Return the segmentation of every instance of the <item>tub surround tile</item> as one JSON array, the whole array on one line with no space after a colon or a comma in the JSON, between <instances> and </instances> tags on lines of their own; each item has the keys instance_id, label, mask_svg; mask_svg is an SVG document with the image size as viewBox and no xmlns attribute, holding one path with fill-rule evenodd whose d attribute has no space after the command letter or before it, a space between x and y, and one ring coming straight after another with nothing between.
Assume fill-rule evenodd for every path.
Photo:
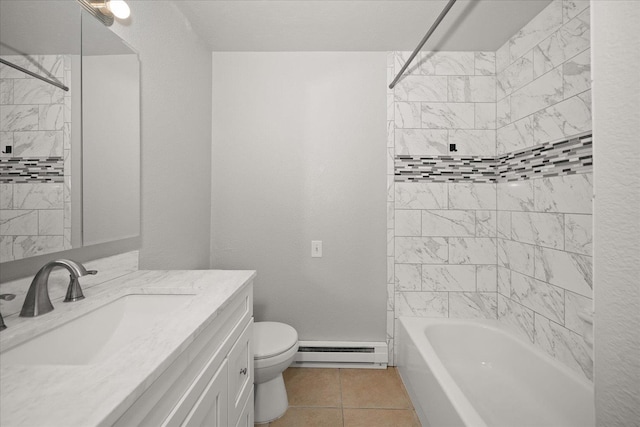
<instances>
[{"instance_id":1,"label":"tub surround tile","mask_svg":"<svg viewBox=\"0 0 640 427\"><path fill-rule=\"evenodd\" d=\"M393 229L395 225L395 207L393 202L387 202L387 229Z\"/></svg>"},{"instance_id":2,"label":"tub surround tile","mask_svg":"<svg viewBox=\"0 0 640 427\"><path fill-rule=\"evenodd\" d=\"M563 100L563 81L562 70L558 69L554 69L514 92L511 96L511 116L512 120L517 120L538 111L557 103Z\"/></svg>"},{"instance_id":3,"label":"tub surround tile","mask_svg":"<svg viewBox=\"0 0 640 427\"><path fill-rule=\"evenodd\" d=\"M13 251L13 240L14 240L13 236L6 236L0 235L0 259L7 260L5 261L10 261L14 260Z\"/></svg>"},{"instance_id":4,"label":"tub surround tile","mask_svg":"<svg viewBox=\"0 0 640 427\"><path fill-rule=\"evenodd\" d=\"M534 63L533 52L532 50L525 55L518 59L497 75L497 99L502 99L511 94L516 90L526 85L534 80L533 63Z\"/></svg>"},{"instance_id":5,"label":"tub surround tile","mask_svg":"<svg viewBox=\"0 0 640 427\"><path fill-rule=\"evenodd\" d=\"M565 251L574 252L585 255L592 256L593 227L592 220L592 215L565 214Z\"/></svg>"},{"instance_id":6,"label":"tub surround tile","mask_svg":"<svg viewBox=\"0 0 640 427\"><path fill-rule=\"evenodd\" d=\"M387 256L394 256L395 252L394 242L395 238L393 229L388 229L387 232Z\"/></svg>"},{"instance_id":7,"label":"tub surround tile","mask_svg":"<svg viewBox=\"0 0 640 427\"><path fill-rule=\"evenodd\" d=\"M38 210L38 235L42 236L63 235L63 209L59 209L55 210Z\"/></svg>"},{"instance_id":8,"label":"tub surround tile","mask_svg":"<svg viewBox=\"0 0 640 427\"><path fill-rule=\"evenodd\" d=\"M391 148L394 147L394 140L395 130L394 121L390 120L387 120L387 147Z\"/></svg>"},{"instance_id":9,"label":"tub surround tile","mask_svg":"<svg viewBox=\"0 0 640 427\"><path fill-rule=\"evenodd\" d=\"M510 298L515 301L544 316L563 325L565 316L564 299L564 290L516 272L512 272L511 277L511 291Z\"/></svg>"},{"instance_id":10,"label":"tub surround tile","mask_svg":"<svg viewBox=\"0 0 640 427\"><path fill-rule=\"evenodd\" d=\"M593 300L584 296L569 291L565 291L565 319L564 323L565 327L582 336L585 336L587 328L592 329L592 326L582 320L578 315L580 312L589 313L593 313Z\"/></svg>"},{"instance_id":11,"label":"tub surround tile","mask_svg":"<svg viewBox=\"0 0 640 427\"><path fill-rule=\"evenodd\" d=\"M394 89L394 94L396 101L440 102L446 102L448 97L448 84L447 77L443 76L413 76L409 75L400 80Z\"/></svg>"},{"instance_id":12,"label":"tub surround tile","mask_svg":"<svg viewBox=\"0 0 640 427\"><path fill-rule=\"evenodd\" d=\"M498 266L507 268L529 276L534 276L534 246L504 239L498 239Z\"/></svg>"},{"instance_id":13,"label":"tub surround tile","mask_svg":"<svg viewBox=\"0 0 640 427\"><path fill-rule=\"evenodd\" d=\"M448 76L448 102L496 102L496 80L495 76Z\"/></svg>"},{"instance_id":14,"label":"tub surround tile","mask_svg":"<svg viewBox=\"0 0 640 427\"><path fill-rule=\"evenodd\" d=\"M395 267L395 291L418 291L422 290L421 264L397 264Z\"/></svg>"},{"instance_id":15,"label":"tub surround tile","mask_svg":"<svg viewBox=\"0 0 640 427\"><path fill-rule=\"evenodd\" d=\"M420 128L422 123L421 120L421 103L417 102L394 102L395 124L395 128Z\"/></svg>"},{"instance_id":16,"label":"tub surround tile","mask_svg":"<svg viewBox=\"0 0 640 427\"><path fill-rule=\"evenodd\" d=\"M476 290L476 267L471 265L422 265L422 291L452 291L456 292L463 291L467 291L471 292Z\"/></svg>"},{"instance_id":17,"label":"tub surround tile","mask_svg":"<svg viewBox=\"0 0 640 427\"><path fill-rule=\"evenodd\" d=\"M418 183L403 183L399 182L395 184L395 203L396 209L442 209L447 207L447 184L443 183L428 183L424 182Z\"/></svg>"},{"instance_id":18,"label":"tub surround tile","mask_svg":"<svg viewBox=\"0 0 640 427\"><path fill-rule=\"evenodd\" d=\"M522 181L497 184L497 209L503 211L534 211L534 180L530 181Z\"/></svg>"},{"instance_id":19,"label":"tub surround tile","mask_svg":"<svg viewBox=\"0 0 640 427\"><path fill-rule=\"evenodd\" d=\"M448 205L449 209L479 209L492 210L496 209L496 185L487 183L452 183L448 185L449 203Z\"/></svg>"},{"instance_id":20,"label":"tub surround tile","mask_svg":"<svg viewBox=\"0 0 640 427\"><path fill-rule=\"evenodd\" d=\"M15 260L34 256L61 251L64 249L64 242L62 236L40 236L35 235L31 236L18 236L14 238L13 253Z\"/></svg>"},{"instance_id":21,"label":"tub surround tile","mask_svg":"<svg viewBox=\"0 0 640 427\"><path fill-rule=\"evenodd\" d=\"M587 50L567 61L563 65L563 90L565 99L591 89L591 64L590 49Z\"/></svg>"},{"instance_id":22,"label":"tub surround tile","mask_svg":"<svg viewBox=\"0 0 640 427\"><path fill-rule=\"evenodd\" d=\"M593 362L591 351L581 336L540 315L535 314L535 344L550 355L582 375L589 380L593 380Z\"/></svg>"},{"instance_id":23,"label":"tub surround tile","mask_svg":"<svg viewBox=\"0 0 640 427\"><path fill-rule=\"evenodd\" d=\"M496 56L495 52L486 51L488 52L474 52L475 66L475 75L496 75Z\"/></svg>"},{"instance_id":24,"label":"tub surround tile","mask_svg":"<svg viewBox=\"0 0 640 427\"><path fill-rule=\"evenodd\" d=\"M497 237L504 239L511 240L512 236L511 235L511 212L507 211L499 210L497 212Z\"/></svg>"},{"instance_id":25,"label":"tub surround tile","mask_svg":"<svg viewBox=\"0 0 640 427\"><path fill-rule=\"evenodd\" d=\"M26 78L24 79L14 79L13 94L13 100L14 104L19 104L23 105L28 104L62 104L64 100L64 91L46 82L35 79Z\"/></svg>"},{"instance_id":26,"label":"tub surround tile","mask_svg":"<svg viewBox=\"0 0 640 427\"><path fill-rule=\"evenodd\" d=\"M503 267L497 266L497 279L498 293L508 298L511 294L511 275L512 273L510 269Z\"/></svg>"},{"instance_id":27,"label":"tub surround tile","mask_svg":"<svg viewBox=\"0 0 640 427\"><path fill-rule=\"evenodd\" d=\"M39 119L39 110L38 105L0 105L0 131L18 131L37 130Z\"/></svg>"},{"instance_id":28,"label":"tub surround tile","mask_svg":"<svg viewBox=\"0 0 640 427\"><path fill-rule=\"evenodd\" d=\"M422 74L429 75L474 75L475 71L474 61L475 57L475 52L422 52L422 61L420 65Z\"/></svg>"},{"instance_id":29,"label":"tub surround tile","mask_svg":"<svg viewBox=\"0 0 640 427\"><path fill-rule=\"evenodd\" d=\"M394 173L394 162L395 152L394 148L387 148L387 157L386 155L387 160L386 165L387 163L387 175L390 175Z\"/></svg>"},{"instance_id":30,"label":"tub surround tile","mask_svg":"<svg viewBox=\"0 0 640 427\"><path fill-rule=\"evenodd\" d=\"M401 126L404 127L417 127L441 129L474 129L475 109L473 103L421 103L421 110L422 114L421 119L421 126Z\"/></svg>"},{"instance_id":31,"label":"tub surround tile","mask_svg":"<svg viewBox=\"0 0 640 427\"><path fill-rule=\"evenodd\" d=\"M433 155L435 156L448 154L448 131L436 129L395 129L395 155Z\"/></svg>"},{"instance_id":32,"label":"tub surround tile","mask_svg":"<svg viewBox=\"0 0 640 427\"><path fill-rule=\"evenodd\" d=\"M533 180L535 195L535 210L541 212L555 212L574 213L591 214L592 210L592 195L593 191L592 174L582 174Z\"/></svg>"},{"instance_id":33,"label":"tub surround tile","mask_svg":"<svg viewBox=\"0 0 640 427\"><path fill-rule=\"evenodd\" d=\"M395 258L397 263L413 263L436 264L440 264L448 262L448 246L447 239L439 237L395 237Z\"/></svg>"},{"instance_id":34,"label":"tub surround tile","mask_svg":"<svg viewBox=\"0 0 640 427\"><path fill-rule=\"evenodd\" d=\"M496 211L476 211L475 220L475 228L477 237L497 237Z\"/></svg>"},{"instance_id":35,"label":"tub surround tile","mask_svg":"<svg viewBox=\"0 0 640 427\"><path fill-rule=\"evenodd\" d=\"M445 239L448 244L447 261L440 263L420 261L421 291L399 291L394 298L410 316L498 318L517 333L544 348L560 347L549 354L565 363L577 365L568 356L572 334L579 338L584 331L576 312L591 305L591 228L592 162L589 15L588 2L577 0L555 0L492 55L473 53L474 70L463 66L455 71L450 63L446 67L436 65L439 54L421 53L420 73L431 76L447 76L447 100L422 101L421 129L395 129L395 184L446 183L445 194L423 203L402 196L403 209L421 209L421 233L428 237ZM412 284L406 287L413 290L418 273L414 267ZM550 330L559 335L544 343ZM448 152L450 143L456 144L457 152ZM402 94L401 103L410 98Z\"/></svg>"},{"instance_id":36,"label":"tub surround tile","mask_svg":"<svg viewBox=\"0 0 640 427\"><path fill-rule=\"evenodd\" d=\"M13 104L13 79L0 79L0 105Z\"/></svg>"},{"instance_id":37,"label":"tub surround tile","mask_svg":"<svg viewBox=\"0 0 640 427\"><path fill-rule=\"evenodd\" d=\"M0 209L13 209L13 184L5 183L0 183Z\"/></svg>"},{"instance_id":38,"label":"tub surround tile","mask_svg":"<svg viewBox=\"0 0 640 427\"><path fill-rule=\"evenodd\" d=\"M395 213L395 236L420 236L426 234L422 234L421 225L421 210L397 210Z\"/></svg>"},{"instance_id":39,"label":"tub surround tile","mask_svg":"<svg viewBox=\"0 0 640 427\"><path fill-rule=\"evenodd\" d=\"M509 53L511 62L521 57L539 43L559 29L562 25L562 0L555 0L535 17L509 40Z\"/></svg>"},{"instance_id":40,"label":"tub surround tile","mask_svg":"<svg viewBox=\"0 0 640 427\"><path fill-rule=\"evenodd\" d=\"M534 312L531 310L523 306L500 294L498 294L498 319L502 321L510 330L519 335L532 342L534 342Z\"/></svg>"},{"instance_id":41,"label":"tub surround tile","mask_svg":"<svg viewBox=\"0 0 640 427\"><path fill-rule=\"evenodd\" d=\"M454 264L496 264L496 238L455 238L453 237L449 239L449 263Z\"/></svg>"},{"instance_id":42,"label":"tub surround tile","mask_svg":"<svg viewBox=\"0 0 640 427\"><path fill-rule=\"evenodd\" d=\"M591 103L586 101L581 95L570 98L537 112L533 116L534 142L538 144L546 141L555 140L589 131L591 130Z\"/></svg>"},{"instance_id":43,"label":"tub surround tile","mask_svg":"<svg viewBox=\"0 0 640 427\"><path fill-rule=\"evenodd\" d=\"M478 292L497 292L498 288L497 275L497 271L498 269L496 265L476 265L476 283Z\"/></svg>"},{"instance_id":44,"label":"tub surround tile","mask_svg":"<svg viewBox=\"0 0 640 427\"><path fill-rule=\"evenodd\" d=\"M535 278L590 298L592 294L592 259L588 256L567 252L539 247L535 247Z\"/></svg>"},{"instance_id":45,"label":"tub surround tile","mask_svg":"<svg viewBox=\"0 0 640 427\"><path fill-rule=\"evenodd\" d=\"M469 292L453 292L449 294L449 317L456 318L489 319L497 319L497 297L495 293Z\"/></svg>"},{"instance_id":46,"label":"tub surround tile","mask_svg":"<svg viewBox=\"0 0 640 427\"><path fill-rule=\"evenodd\" d=\"M57 184L22 184L14 186L14 208L21 209L62 209L63 205L63 184L55 183Z\"/></svg>"},{"instance_id":47,"label":"tub surround tile","mask_svg":"<svg viewBox=\"0 0 640 427\"><path fill-rule=\"evenodd\" d=\"M579 14L583 11L588 8L590 3L589 0L563 0L563 22L568 22Z\"/></svg>"},{"instance_id":48,"label":"tub surround tile","mask_svg":"<svg viewBox=\"0 0 640 427\"><path fill-rule=\"evenodd\" d=\"M387 256L387 284L394 284L395 282L395 261L393 257L391 256Z\"/></svg>"},{"instance_id":49,"label":"tub surround tile","mask_svg":"<svg viewBox=\"0 0 640 427\"><path fill-rule=\"evenodd\" d=\"M509 96L500 100L496 104L496 127L499 128L511 123L511 111L510 102L511 100Z\"/></svg>"},{"instance_id":50,"label":"tub surround tile","mask_svg":"<svg viewBox=\"0 0 640 427\"><path fill-rule=\"evenodd\" d=\"M495 155L496 151L496 130L462 130L449 130L449 144L456 144L459 155L465 155L488 156Z\"/></svg>"},{"instance_id":51,"label":"tub surround tile","mask_svg":"<svg viewBox=\"0 0 640 427\"><path fill-rule=\"evenodd\" d=\"M475 129L492 130L496 130L496 107L495 103L475 103Z\"/></svg>"},{"instance_id":52,"label":"tub surround tile","mask_svg":"<svg viewBox=\"0 0 640 427\"><path fill-rule=\"evenodd\" d=\"M512 224L512 239L516 241L557 249L564 249L564 216L560 214L550 213L520 212L512 212L511 216Z\"/></svg>"},{"instance_id":53,"label":"tub surround tile","mask_svg":"<svg viewBox=\"0 0 640 427\"><path fill-rule=\"evenodd\" d=\"M398 292L395 297L396 305L396 317L402 316L415 317L448 317L448 292Z\"/></svg>"},{"instance_id":54,"label":"tub surround tile","mask_svg":"<svg viewBox=\"0 0 640 427\"><path fill-rule=\"evenodd\" d=\"M422 236L475 236L476 229L475 224L475 211L449 210L424 210L422 213Z\"/></svg>"},{"instance_id":55,"label":"tub surround tile","mask_svg":"<svg viewBox=\"0 0 640 427\"><path fill-rule=\"evenodd\" d=\"M63 131L24 131L24 132L14 132L14 155L17 157L63 157Z\"/></svg>"},{"instance_id":56,"label":"tub surround tile","mask_svg":"<svg viewBox=\"0 0 640 427\"><path fill-rule=\"evenodd\" d=\"M522 150L534 146L533 125L531 117L526 117L524 118L509 124L497 130L496 141L498 155L502 155L516 151Z\"/></svg>"},{"instance_id":57,"label":"tub surround tile","mask_svg":"<svg viewBox=\"0 0 640 427\"><path fill-rule=\"evenodd\" d=\"M38 212L35 210L22 210L15 209L11 210L0 210L0 235L6 236L37 235L38 233Z\"/></svg>"},{"instance_id":58,"label":"tub surround tile","mask_svg":"<svg viewBox=\"0 0 640 427\"><path fill-rule=\"evenodd\" d=\"M49 105L39 105L39 130L62 130L64 122L63 109L63 104L53 104Z\"/></svg>"}]
</instances>

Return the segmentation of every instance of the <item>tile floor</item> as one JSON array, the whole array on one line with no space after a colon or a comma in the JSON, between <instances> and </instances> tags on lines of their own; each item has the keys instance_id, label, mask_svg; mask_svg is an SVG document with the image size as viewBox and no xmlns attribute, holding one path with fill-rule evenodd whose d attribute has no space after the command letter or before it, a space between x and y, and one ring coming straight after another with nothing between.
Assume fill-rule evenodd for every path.
<instances>
[{"instance_id":1,"label":"tile floor","mask_svg":"<svg viewBox=\"0 0 640 427\"><path fill-rule=\"evenodd\" d=\"M267 425L272 427L420 427L419 421L396 369L391 367L385 370L364 369L289 368L283 373L289 401L289 408L285 416ZM256 424L260 427L266 427L267 424Z\"/></svg>"}]
</instances>

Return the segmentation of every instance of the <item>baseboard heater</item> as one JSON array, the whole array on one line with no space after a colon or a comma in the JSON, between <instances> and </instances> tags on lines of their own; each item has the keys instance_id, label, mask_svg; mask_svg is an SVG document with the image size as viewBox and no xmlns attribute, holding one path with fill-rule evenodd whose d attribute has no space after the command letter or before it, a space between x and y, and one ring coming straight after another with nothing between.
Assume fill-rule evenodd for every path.
<instances>
[{"instance_id":1,"label":"baseboard heater","mask_svg":"<svg viewBox=\"0 0 640 427\"><path fill-rule=\"evenodd\" d=\"M353 342L331 341L300 341L298 351L292 365L294 367L314 367L321 368L325 367L338 368L359 368L386 369L388 362L388 348L386 342Z\"/></svg>"}]
</instances>

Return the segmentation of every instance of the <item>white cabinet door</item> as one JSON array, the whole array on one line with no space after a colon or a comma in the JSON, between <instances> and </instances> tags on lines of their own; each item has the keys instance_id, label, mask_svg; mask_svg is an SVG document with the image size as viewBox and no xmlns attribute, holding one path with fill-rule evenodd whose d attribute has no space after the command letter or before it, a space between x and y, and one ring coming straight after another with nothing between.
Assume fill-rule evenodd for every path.
<instances>
[{"instance_id":1,"label":"white cabinet door","mask_svg":"<svg viewBox=\"0 0 640 427\"><path fill-rule=\"evenodd\" d=\"M228 399L227 390L228 386L227 369L227 361L225 360L207 385L204 390L182 424L183 427L226 427L229 425L228 420Z\"/></svg>"},{"instance_id":2,"label":"white cabinet door","mask_svg":"<svg viewBox=\"0 0 640 427\"><path fill-rule=\"evenodd\" d=\"M237 422L236 427L254 427L254 399L253 386L251 391Z\"/></svg>"},{"instance_id":3,"label":"white cabinet door","mask_svg":"<svg viewBox=\"0 0 640 427\"><path fill-rule=\"evenodd\" d=\"M230 424L234 426L243 409L246 401L252 389L254 380L253 367L254 362L253 357L252 345L253 329L253 323L252 319L227 355L229 370L229 390L228 411Z\"/></svg>"}]
</instances>

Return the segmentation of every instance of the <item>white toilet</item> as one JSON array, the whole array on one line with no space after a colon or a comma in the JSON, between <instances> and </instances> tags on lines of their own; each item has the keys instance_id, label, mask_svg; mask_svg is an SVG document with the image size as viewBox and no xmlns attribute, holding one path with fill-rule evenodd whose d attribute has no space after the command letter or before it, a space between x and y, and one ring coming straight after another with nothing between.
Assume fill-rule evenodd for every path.
<instances>
[{"instance_id":1,"label":"white toilet","mask_svg":"<svg viewBox=\"0 0 640 427\"><path fill-rule=\"evenodd\" d=\"M298 349L298 335L294 328L286 324L275 322L256 322L253 329L254 343L254 355L255 411L254 415L255 423L264 423L272 421L283 416L288 407L288 401L282 373L292 362Z\"/></svg>"}]
</instances>

